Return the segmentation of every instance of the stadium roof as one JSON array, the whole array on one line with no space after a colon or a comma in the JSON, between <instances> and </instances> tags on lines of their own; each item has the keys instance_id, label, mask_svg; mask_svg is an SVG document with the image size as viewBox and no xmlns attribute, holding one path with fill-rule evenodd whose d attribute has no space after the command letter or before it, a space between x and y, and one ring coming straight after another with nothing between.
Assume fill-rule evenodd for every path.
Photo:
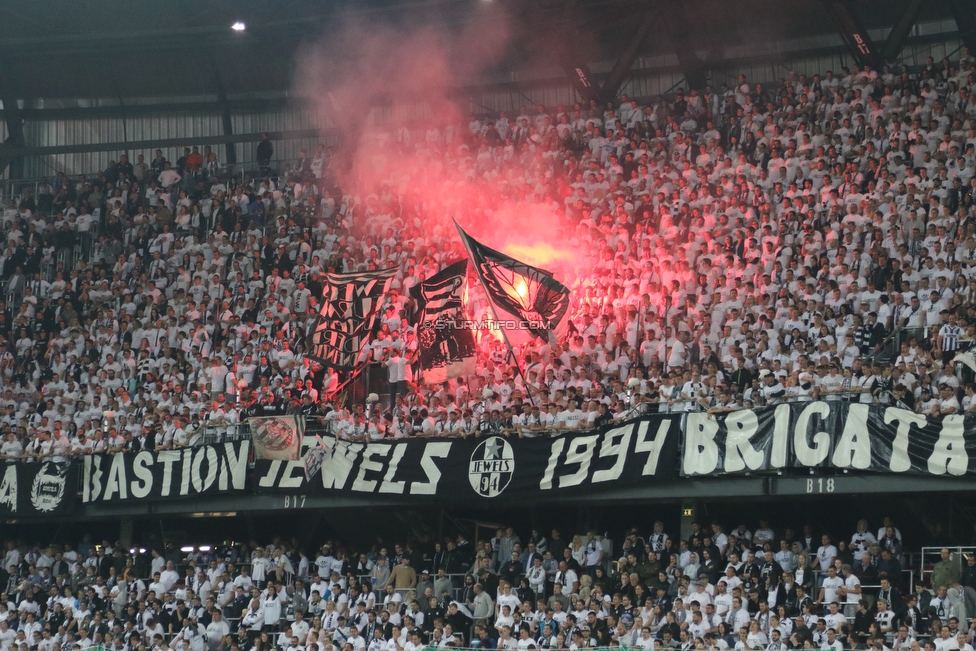
<instances>
[{"instance_id":1,"label":"stadium roof","mask_svg":"<svg viewBox=\"0 0 976 651\"><path fill-rule=\"evenodd\" d=\"M80 2L57 0L6 0L0 4L0 82L17 98L180 97L213 94L218 77L228 95L258 95L289 90L297 47L326 37L347 13L392 24L408 22L440 25L451 31L470 21L490 20L488 11L509 13L515 31L501 68L505 71L547 62L554 21L566 14L567 1L576 4L571 48L589 60L615 60L640 22L634 18L651 6L664 17L680 3L668 0L590 0L356 0L276 0L174 0L163 4L155 0L91 0ZM683 0L692 29L686 36L694 48L720 54L723 48L765 41L837 33L831 17L820 0ZM850 3L868 28L892 26L912 0L854 0ZM671 52L671 45L663 25L654 25L640 52L647 55ZM944 2L922 3L920 21L949 18ZM248 30L240 34L229 29L234 21L245 21Z\"/></svg>"}]
</instances>

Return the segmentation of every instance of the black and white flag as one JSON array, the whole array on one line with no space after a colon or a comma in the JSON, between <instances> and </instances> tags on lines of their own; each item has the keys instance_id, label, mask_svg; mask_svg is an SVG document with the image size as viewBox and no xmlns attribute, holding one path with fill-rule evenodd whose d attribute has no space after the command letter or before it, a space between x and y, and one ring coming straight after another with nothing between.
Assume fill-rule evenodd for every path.
<instances>
[{"instance_id":1,"label":"black and white flag","mask_svg":"<svg viewBox=\"0 0 976 651\"><path fill-rule=\"evenodd\" d=\"M411 289L411 294L417 302L418 312L417 333L421 366L423 370L423 380L429 384L441 383L449 379L475 373L476 346L472 330L466 326L463 302L467 264L467 260L462 260L445 268L445 269Z\"/></svg>"},{"instance_id":2,"label":"black and white flag","mask_svg":"<svg viewBox=\"0 0 976 651\"><path fill-rule=\"evenodd\" d=\"M315 327L309 339L310 356L326 366L343 369L354 368L365 344L373 329L377 315L397 269L397 267L377 271L342 274L325 274L326 283L323 293L323 304Z\"/></svg>"},{"instance_id":3,"label":"black and white flag","mask_svg":"<svg viewBox=\"0 0 976 651\"><path fill-rule=\"evenodd\" d=\"M474 265L475 270L489 300L497 311L501 311L497 318L500 323L512 319L499 327L509 339L515 333L526 332L532 336L547 340L567 316L569 305L569 290L547 271L524 263L484 245L470 237L459 225L455 224Z\"/></svg>"},{"instance_id":4,"label":"black and white flag","mask_svg":"<svg viewBox=\"0 0 976 651\"><path fill-rule=\"evenodd\" d=\"M320 436L316 435L315 439L318 445L309 448L305 454L304 459L305 481L309 482L320 472L323 464L327 456L331 454L332 447L327 447L326 443Z\"/></svg>"}]
</instances>

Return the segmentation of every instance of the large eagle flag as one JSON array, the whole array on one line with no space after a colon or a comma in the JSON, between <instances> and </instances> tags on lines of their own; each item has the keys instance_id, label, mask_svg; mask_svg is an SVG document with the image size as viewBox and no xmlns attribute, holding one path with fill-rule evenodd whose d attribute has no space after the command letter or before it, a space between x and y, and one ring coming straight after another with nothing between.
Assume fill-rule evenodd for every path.
<instances>
[{"instance_id":1,"label":"large eagle flag","mask_svg":"<svg viewBox=\"0 0 976 651\"><path fill-rule=\"evenodd\" d=\"M497 320L501 321L509 317L521 324L516 329L505 328L502 333L509 338L510 330L526 332L548 342L567 315L570 301L568 288L554 278L550 272L524 263L480 243L472 238L455 222L459 234L470 256L476 273L484 288L489 301L498 313Z\"/></svg>"}]
</instances>

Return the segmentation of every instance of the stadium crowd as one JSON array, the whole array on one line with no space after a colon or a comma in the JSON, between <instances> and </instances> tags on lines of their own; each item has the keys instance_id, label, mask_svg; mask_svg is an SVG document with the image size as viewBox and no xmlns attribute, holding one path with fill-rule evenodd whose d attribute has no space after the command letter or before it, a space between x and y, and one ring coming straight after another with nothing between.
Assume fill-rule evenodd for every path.
<instances>
[{"instance_id":1,"label":"stadium crowd","mask_svg":"<svg viewBox=\"0 0 976 651\"><path fill-rule=\"evenodd\" d=\"M92 178L58 178L5 209L2 263L6 301L0 308L0 457L35 458L184 446L200 440L207 427L223 432L250 416L286 411L327 416L340 436L366 439L491 431L526 436L603 424L634 409L719 411L786 400L851 400L902 404L932 417L976 409L976 389L955 357L974 338L976 256L976 66L966 49L956 61L931 62L910 74L855 67L807 77L796 73L770 87L746 79L643 104L626 96L606 106L524 107L517 115L472 116L469 124L408 125L372 135L354 156L380 174L374 187L341 188L343 153L320 146L279 176L224 178L215 151L188 149L179 160L124 156ZM409 289L465 254L449 221L489 224L500 205L541 206L558 217L552 240L572 249L572 326L559 342L525 344L514 359L494 336L482 339L476 374L431 387L420 383ZM400 269L382 310L381 330L363 352L363 360L390 382L395 404L372 409L338 400L344 376L309 359L306 340L321 302L324 273L389 267ZM266 173L274 146L266 137L258 147ZM476 316L486 309L474 288L470 307Z\"/></svg>"},{"instance_id":2,"label":"stadium crowd","mask_svg":"<svg viewBox=\"0 0 976 651\"><path fill-rule=\"evenodd\" d=\"M382 538L362 553L334 540L314 550L276 536L272 542L191 547L184 554L171 546L125 549L117 543L36 546L13 540L5 541L0 572L0 651L64 651L104 649L115 651L411 651L429 646L511 650L616 647L646 651L680 649L781 651L785 649L969 651L975 638L976 555L961 562L943 549L942 559L928 570L928 581L905 582L901 531L887 518L876 532L863 520L837 540L806 525L774 531L764 519L753 532L745 522L726 532L718 521L704 527L693 523L689 537L676 540L657 521L643 537L636 527L624 531L619 545L592 532L571 537L532 530L524 540L509 526L490 539L469 541L465 536L386 543Z\"/></svg>"}]
</instances>

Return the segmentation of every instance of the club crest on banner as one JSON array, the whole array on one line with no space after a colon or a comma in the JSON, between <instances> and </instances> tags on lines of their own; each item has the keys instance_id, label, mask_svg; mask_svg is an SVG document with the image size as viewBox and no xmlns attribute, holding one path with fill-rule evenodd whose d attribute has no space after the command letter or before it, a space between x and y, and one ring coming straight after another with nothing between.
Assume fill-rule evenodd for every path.
<instances>
[{"instance_id":1,"label":"club crest on banner","mask_svg":"<svg viewBox=\"0 0 976 651\"><path fill-rule=\"evenodd\" d=\"M65 495L67 466L47 461L36 475L31 487L30 495L31 503L37 511L47 513L55 511L61 503Z\"/></svg>"},{"instance_id":2,"label":"club crest on banner","mask_svg":"<svg viewBox=\"0 0 976 651\"><path fill-rule=\"evenodd\" d=\"M487 439L475 448L471 455L469 467L469 482L476 493L483 497L490 498L496 497L504 491L511 481L514 474L515 464L514 451L508 441L501 437L496 436Z\"/></svg>"},{"instance_id":3,"label":"club crest on banner","mask_svg":"<svg viewBox=\"0 0 976 651\"><path fill-rule=\"evenodd\" d=\"M272 416L270 417L257 417L249 419L256 458L261 459L286 460L298 460L305 426L305 420L303 416Z\"/></svg>"}]
</instances>

